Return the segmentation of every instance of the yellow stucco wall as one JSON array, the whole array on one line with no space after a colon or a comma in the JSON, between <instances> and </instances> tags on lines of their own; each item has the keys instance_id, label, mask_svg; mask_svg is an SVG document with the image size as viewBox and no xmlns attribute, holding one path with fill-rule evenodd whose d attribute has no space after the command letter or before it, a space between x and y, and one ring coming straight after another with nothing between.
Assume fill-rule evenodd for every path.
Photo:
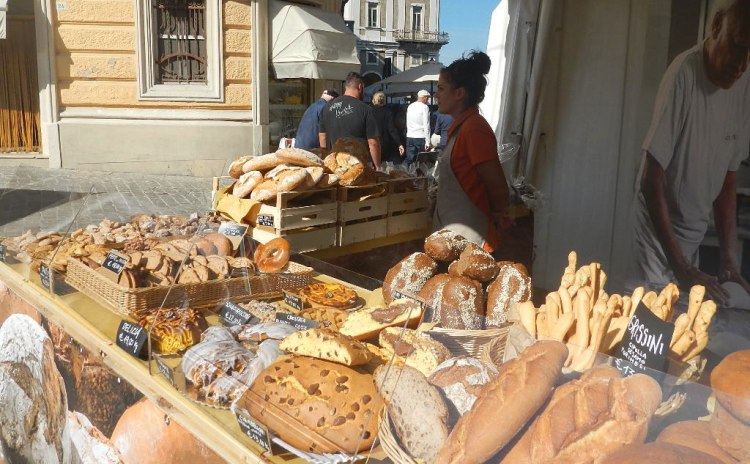
<instances>
[{"instance_id":1,"label":"yellow stucco wall","mask_svg":"<svg viewBox=\"0 0 750 464\"><path fill-rule=\"evenodd\" d=\"M65 6L55 11L55 45L58 97L61 107L169 108L250 109L252 105L251 68L252 41L251 36L251 0L223 0L222 22L224 55L223 60L225 101L221 103L153 101L142 101L138 100L135 14L138 0L64 0L56 2Z\"/></svg>"}]
</instances>

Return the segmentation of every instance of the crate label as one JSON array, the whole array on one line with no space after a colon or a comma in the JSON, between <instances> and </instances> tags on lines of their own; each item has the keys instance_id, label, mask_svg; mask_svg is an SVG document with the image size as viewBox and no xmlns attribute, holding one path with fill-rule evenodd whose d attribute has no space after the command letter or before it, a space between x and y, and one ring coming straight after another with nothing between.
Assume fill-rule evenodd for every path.
<instances>
[{"instance_id":1,"label":"crate label","mask_svg":"<svg viewBox=\"0 0 750 464\"><path fill-rule=\"evenodd\" d=\"M141 326L132 322L122 320L118 328L116 338L116 344L121 348L130 354L138 358L148 338L148 332Z\"/></svg>"},{"instance_id":2,"label":"crate label","mask_svg":"<svg viewBox=\"0 0 750 464\"><path fill-rule=\"evenodd\" d=\"M238 411L236 416L240 427L243 433L260 446L266 451L272 454L271 439L268 429L264 426L256 422L251 418L245 414Z\"/></svg>"},{"instance_id":3,"label":"crate label","mask_svg":"<svg viewBox=\"0 0 750 464\"><path fill-rule=\"evenodd\" d=\"M0 244L0 261L5 262L6 260L6 252L5 245Z\"/></svg>"},{"instance_id":4,"label":"crate label","mask_svg":"<svg viewBox=\"0 0 750 464\"><path fill-rule=\"evenodd\" d=\"M240 237L244 236L249 226L246 225L228 221L222 221L219 229L219 233L227 237Z\"/></svg>"},{"instance_id":5,"label":"crate label","mask_svg":"<svg viewBox=\"0 0 750 464\"><path fill-rule=\"evenodd\" d=\"M645 373L657 378L659 372L664 372L666 365L669 346L674 330L674 325L660 319L640 302L629 323L624 336L616 352L615 366L626 376L641 373Z\"/></svg>"},{"instance_id":6,"label":"crate label","mask_svg":"<svg viewBox=\"0 0 750 464\"><path fill-rule=\"evenodd\" d=\"M318 322L299 316L288 313L280 312L276 312L276 321L278 322L285 323L294 327L299 330L304 330L316 328L320 325Z\"/></svg>"},{"instance_id":7,"label":"crate label","mask_svg":"<svg viewBox=\"0 0 750 464\"><path fill-rule=\"evenodd\" d=\"M297 310L300 311L304 309L304 303L299 296L284 290L284 302L288 305Z\"/></svg>"},{"instance_id":8,"label":"crate label","mask_svg":"<svg viewBox=\"0 0 750 464\"><path fill-rule=\"evenodd\" d=\"M274 216L270 215L258 215L256 219L256 225L262 226L273 227L274 227Z\"/></svg>"},{"instance_id":9,"label":"crate label","mask_svg":"<svg viewBox=\"0 0 750 464\"><path fill-rule=\"evenodd\" d=\"M243 325L248 323L253 318L253 314L236 304L230 301L226 301L219 311L221 320L224 325L229 326Z\"/></svg>"},{"instance_id":10,"label":"crate label","mask_svg":"<svg viewBox=\"0 0 750 464\"><path fill-rule=\"evenodd\" d=\"M128 262L129 258L122 256L115 252L109 251L102 265L106 269L114 273L119 277L123 271L125 266Z\"/></svg>"},{"instance_id":11,"label":"crate label","mask_svg":"<svg viewBox=\"0 0 750 464\"><path fill-rule=\"evenodd\" d=\"M49 266L45 263L41 261L39 270L39 274L42 286L49 291L51 291L51 274Z\"/></svg>"}]
</instances>

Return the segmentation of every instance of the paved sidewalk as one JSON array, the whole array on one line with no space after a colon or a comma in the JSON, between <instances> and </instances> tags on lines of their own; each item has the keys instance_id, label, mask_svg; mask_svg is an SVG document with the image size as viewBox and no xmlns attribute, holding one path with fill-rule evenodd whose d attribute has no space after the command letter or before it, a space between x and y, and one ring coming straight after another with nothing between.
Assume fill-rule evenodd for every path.
<instances>
[{"instance_id":1,"label":"paved sidewalk","mask_svg":"<svg viewBox=\"0 0 750 464\"><path fill-rule=\"evenodd\" d=\"M132 215L142 213L157 214L186 215L195 212L204 213L211 208L211 178L86 171L29 167L0 168L0 235L9 236L21 234L27 229L64 231L75 220L74 229L90 224L95 224L106 218L117 221L127 221Z\"/></svg>"}]
</instances>

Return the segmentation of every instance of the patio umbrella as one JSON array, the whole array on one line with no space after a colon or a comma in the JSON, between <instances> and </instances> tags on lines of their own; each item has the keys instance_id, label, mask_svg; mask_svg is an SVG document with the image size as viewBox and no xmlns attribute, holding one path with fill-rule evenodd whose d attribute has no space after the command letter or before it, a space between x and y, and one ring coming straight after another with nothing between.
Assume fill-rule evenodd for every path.
<instances>
[{"instance_id":1,"label":"patio umbrella","mask_svg":"<svg viewBox=\"0 0 750 464\"><path fill-rule=\"evenodd\" d=\"M373 93L379 89L389 95L395 95L399 94L404 95L416 92L429 86L430 92L434 94L434 84L438 82L440 70L444 67L440 62L431 61L410 69L377 82L367 87L366 92Z\"/></svg>"}]
</instances>

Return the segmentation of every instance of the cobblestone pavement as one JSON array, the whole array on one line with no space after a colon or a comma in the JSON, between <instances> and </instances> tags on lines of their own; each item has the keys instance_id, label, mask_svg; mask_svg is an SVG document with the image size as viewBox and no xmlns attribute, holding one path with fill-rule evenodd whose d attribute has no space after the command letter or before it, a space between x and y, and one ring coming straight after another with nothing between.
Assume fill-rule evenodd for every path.
<instances>
[{"instance_id":1,"label":"cobblestone pavement","mask_svg":"<svg viewBox=\"0 0 750 464\"><path fill-rule=\"evenodd\" d=\"M94 224L106 218L117 221L128 220L132 215L142 213L184 215L196 212L207 212L211 206L211 178L65 170L30 167L0 168L0 235L8 236L17 235L27 229L64 231L74 222L74 229L89 224Z\"/></svg>"}]
</instances>

